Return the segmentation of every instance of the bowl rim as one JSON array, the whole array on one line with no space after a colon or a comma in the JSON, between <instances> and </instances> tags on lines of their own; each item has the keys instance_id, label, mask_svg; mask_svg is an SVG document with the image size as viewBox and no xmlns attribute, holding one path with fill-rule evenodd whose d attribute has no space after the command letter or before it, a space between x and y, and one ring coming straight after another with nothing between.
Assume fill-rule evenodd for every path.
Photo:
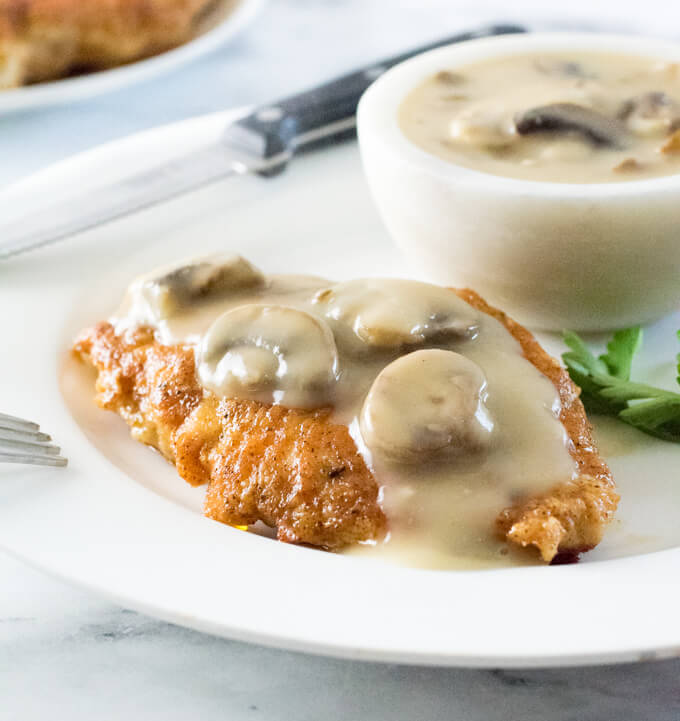
<instances>
[{"instance_id":1,"label":"bowl rim","mask_svg":"<svg viewBox=\"0 0 680 721\"><path fill-rule=\"evenodd\" d=\"M680 42L646 36L574 32L535 32L489 37L449 45L422 53L395 66L382 75L366 90L359 103L357 111L357 132L362 153L369 143L379 143L384 149L401 155L403 160L423 172L447 182L460 182L500 193L563 198L601 198L618 199L635 195L665 194L680 191L680 173L653 178L593 183L576 183L520 179L488 173L452 163L423 150L407 138L397 123L397 111L407 94L429 75L444 67L449 68L493 57L543 50L553 52L570 49L586 52L608 52L640 56L680 62Z\"/></svg>"}]
</instances>

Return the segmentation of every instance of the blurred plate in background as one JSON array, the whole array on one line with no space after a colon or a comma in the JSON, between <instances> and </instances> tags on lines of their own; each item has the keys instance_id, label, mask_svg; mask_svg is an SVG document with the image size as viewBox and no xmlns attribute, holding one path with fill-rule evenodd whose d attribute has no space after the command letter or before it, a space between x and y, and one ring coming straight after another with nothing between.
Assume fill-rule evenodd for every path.
<instances>
[{"instance_id":1,"label":"blurred plate in background","mask_svg":"<svg viewBox=\"0 0 680 721\"><path fill-rule=\"evenodd\" d=\"M195 38L178 47L148 58L118 67L54 81L45 82L9 90L0 90L0 114L48 105L70 102L98 95L149 79L188 63L218 48L246 27L254 18L264 4L264 0L224 0L203 24Z\"/></svg>"}]
</instances>

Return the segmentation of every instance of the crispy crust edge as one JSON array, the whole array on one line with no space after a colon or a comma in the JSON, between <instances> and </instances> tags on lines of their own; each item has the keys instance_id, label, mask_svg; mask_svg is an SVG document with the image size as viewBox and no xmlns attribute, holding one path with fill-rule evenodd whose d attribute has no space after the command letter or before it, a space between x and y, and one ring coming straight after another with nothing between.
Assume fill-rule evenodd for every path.
<instances>
[{"instance_id":1,"label":"crispy crust edge","mask_svg":"<svg viewBox=\"0 0 680 721\"><path fill-rule=\"evenodd\" d=\"M472 306L498 320L520 344L524 357L552 382L558 393L561 406L559 418L569 437L569 451L577 466L577 475L571 480L556 486L547 493L532 498L502 511L496 522L497 532L520 546L536 545L544 561L563 563L578 559L578 555L593 548L601 539L606 526L613 518L619 499L611 472L594 443L591 426L580 398L580 391L561 364L543 349L531 332L508 316L505 312L488 304L479 294L470 289L453 289L456 294Z\"/></svg>"}]
</instances>

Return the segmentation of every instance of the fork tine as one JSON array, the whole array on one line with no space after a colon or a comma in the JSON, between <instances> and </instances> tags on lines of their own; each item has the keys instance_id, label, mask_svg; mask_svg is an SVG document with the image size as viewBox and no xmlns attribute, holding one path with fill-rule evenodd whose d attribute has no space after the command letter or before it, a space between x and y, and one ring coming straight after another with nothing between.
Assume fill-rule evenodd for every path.
<instances>
[{"instance_id":1,"label":"fork tine","mask_svg":"<svg viewBox=\"0 0 680 721\"><path fill-rule=\"evenodd\" d=\"M59 447L55 445L49 445L41 442L14 440L9 440L0 438L0 451L8 452L25 451L34 454L58 455L60 451Z\"/></svg>"},{"instance_id":2,"label":"fork tine","mask_svg":"<svg viewBox=\"0 0 680 721\"><path fill-rule=\"evenodd\" d=\"M0 413L0 426L8 428L12 428L18 430L39 431L39 424L13 416Z\"/></svg>"},{"instance_id":3,"label":"fork tine","mask_svg":"<svg viewBox=\"0 0 680 721\"><path fill-rule=\"evenodd\" d=\"M35 430L21 430L5 427L0 424L0 441L6 440L7 441L26 441L30 440L36 442L46 442L51 440L51 438L48 434Z\"/></svg>"},{"instance_id":4,"label":"fork tine","mask_svg":"<svg viewBox=\"0 0 680 721\"><path fill-rule=\"evenodd\" d=\"M43 465L47 466L62 467L67 465L67 459L59 456L49 455L24 454L18 453L7 453L0 450L0 462L22 464Z\"/></svg>"},{"instance_id":5,"label":"fork tine","mask_svg":"<svg viewBox=\"0 0 680 721\"><path fill-rule=\"evenodd\" d=\"M67 459L60 456L60 448L54 445L47 445L51 438L48 434L40 431L39 424L13 416L0 413L0 463L7 463L28 464L63 467L67 464Z\"/></svg>"}]
</instances>

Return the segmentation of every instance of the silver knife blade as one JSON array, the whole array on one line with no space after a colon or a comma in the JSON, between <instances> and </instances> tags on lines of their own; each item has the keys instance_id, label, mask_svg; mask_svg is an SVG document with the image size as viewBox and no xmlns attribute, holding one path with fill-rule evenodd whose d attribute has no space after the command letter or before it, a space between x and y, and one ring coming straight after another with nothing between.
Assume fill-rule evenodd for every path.
<instances>
[{"instance_id":1,"label":"silver knife blade","mask_svg":"<svg viewBox=\"0 0 680 721\"><path fill-rule=\"evenodd\" d=\"M352 117L301 134L292 141L289 149L266 157L262 136L236 124L229 125L220 141L102 187L55 204L34 209L30 214L8 224L0 224L0 261L59 241L66 238L161 203L230 176L251 173L265 173L284 167L296 149L354 127L356 118Z\"/></svg>"},{"instance_id":2,"label":"silver knife blade","mask_svg":"<svg viewBox=\"0 0 680 721\"><path fill-rule=\"evenodd\" d=\"M0 225L0 260L53 243L70 236L152 206L232 175L262 171L282 162L282 157L263 158L232 147L223 142L218 142L121 180L51 206L42 207L8 225Z\"/></svg>"}]
</instances>

